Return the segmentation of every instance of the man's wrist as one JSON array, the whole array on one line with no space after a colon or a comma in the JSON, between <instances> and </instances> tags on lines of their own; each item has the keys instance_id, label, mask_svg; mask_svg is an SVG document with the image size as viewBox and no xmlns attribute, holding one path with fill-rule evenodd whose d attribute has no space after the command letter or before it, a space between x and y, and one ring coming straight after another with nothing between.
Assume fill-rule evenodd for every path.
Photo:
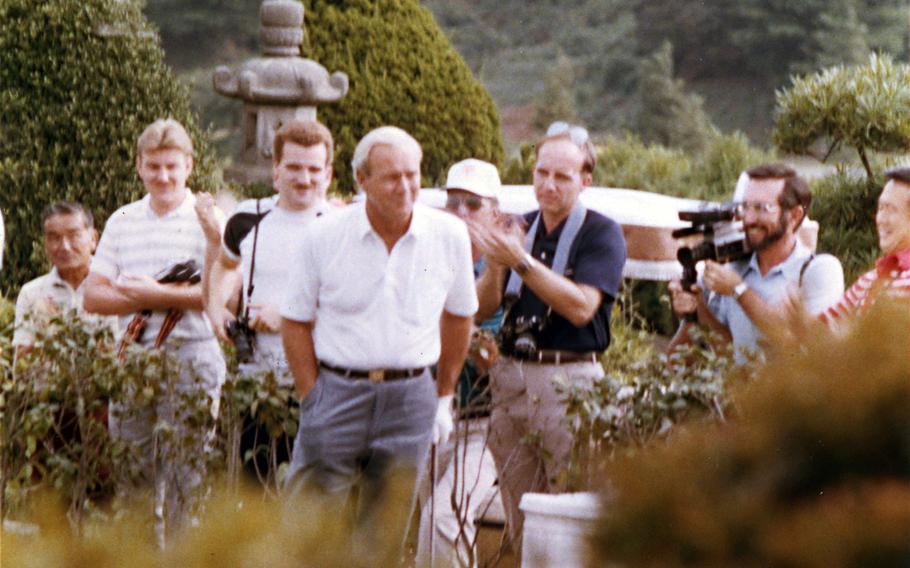
<instances>
[{"instance_id":1,"label":"man's wrist","mask_svg":"<svg viewBox=\"0 0 910 568\"><path fill-rule=\"evenodd\" d=\"M533 263L533 258L530 253L525 252L517 265L512 268L519 276L524 277L531 270Z\"/></svg>"},{"instance_id":2,"label":"man's wrist","mask_svg":"<svg viewBox=\"0 0 910 568\"><path fill-rule=\"evenodd\" d=\"M749 287L747 283L742 281L734 287L731 294L734 300L739 300L745 292L749 290Z\"/></svg>"}]
</instances>

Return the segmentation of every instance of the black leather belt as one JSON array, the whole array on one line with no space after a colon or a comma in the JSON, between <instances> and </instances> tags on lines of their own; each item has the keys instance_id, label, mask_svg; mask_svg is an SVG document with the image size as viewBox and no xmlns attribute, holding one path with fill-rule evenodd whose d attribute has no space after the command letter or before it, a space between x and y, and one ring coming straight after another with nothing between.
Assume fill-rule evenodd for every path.
<instances>
[{"instance_id":1,"label":"black leather belt","mask_svg":"<svg viewBox=\"0 0 910 568\"><path fill-rule=\"evenodd\" d=\"M506 355L513 359L535 363L552 364L564 364L584 362L598 363L600 355L598 352L577 352L557 350L550 350L544 349L537 352L534 356L530 357L510 353Z\"/></svg>"},{"instance_id":2,"label":"black leather belt","mask_svg":"<svg viewBox=\"0 0 910 568\"><path fill-rule=\"evenodd\" d=\"M376 384L388 381L419 377L428 369L424 367L405 369L378 369L362 370L337 367L320 361L320 367L346 378L353 379L367 379L371 382Z\"/></svg>"}]
</instances>

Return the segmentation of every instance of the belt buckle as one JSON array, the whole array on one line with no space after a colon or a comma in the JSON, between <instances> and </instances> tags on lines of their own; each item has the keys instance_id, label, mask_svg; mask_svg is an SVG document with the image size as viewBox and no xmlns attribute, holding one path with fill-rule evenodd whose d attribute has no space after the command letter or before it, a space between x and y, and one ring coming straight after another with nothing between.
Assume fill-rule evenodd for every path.
<instances>
[{"instance_id":1,"label":"belt buckle","mask_svg":"<svg viewBox=\"0 0 910 568\"><path fill-rule=\"evenodd\" d=\"M385 369L372 369L368 371L368 378L371 383L375 384L379 384L383 382L385 378Z\"/></svg>"}]
</instances>

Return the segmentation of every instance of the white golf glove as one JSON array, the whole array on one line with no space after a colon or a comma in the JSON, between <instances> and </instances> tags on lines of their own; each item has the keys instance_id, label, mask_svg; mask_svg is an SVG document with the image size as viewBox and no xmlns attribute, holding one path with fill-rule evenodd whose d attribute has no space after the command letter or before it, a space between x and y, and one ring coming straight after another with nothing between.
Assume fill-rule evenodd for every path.
<instances>
[{"instance_id":1,"label":"white golf glove","mask_svg":"<svg viewBox=\"0 0 910 568\"><path fill-rule=\"evenodd\" d=\"M446 442L454 429L454 425L452 413L452 402L455 395L446 395L438 398L438 403L433 430L433 436L432 440L434 445L439 445Z\"/></svg>"}]
</instances>

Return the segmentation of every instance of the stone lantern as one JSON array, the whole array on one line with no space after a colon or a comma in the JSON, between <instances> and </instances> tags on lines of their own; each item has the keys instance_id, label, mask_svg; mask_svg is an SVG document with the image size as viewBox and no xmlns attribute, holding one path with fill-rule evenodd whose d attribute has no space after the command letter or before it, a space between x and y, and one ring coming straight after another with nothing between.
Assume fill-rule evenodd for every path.
<instances>
[{"instance_id":1,"label":"stone lantern","mask_svg":"<svg viewBox=\"0 0 910 568\"><path fill-rule=\"evenodd\" d=\"M226 169L226 178L243 184L257 182L271 183L272 146L275 133L281 124L295 118L316 119L316 105L338 102L347 94L349 77L341 71L331 74L319 63L301 56L300 46L303 40L304 6L297 0L265 0L260 7L262 56L248 60L236 67L218 66L213 73L213 88L222 95L243 100L243 147L233 166Z\"/></svg>"}]
</instances>

